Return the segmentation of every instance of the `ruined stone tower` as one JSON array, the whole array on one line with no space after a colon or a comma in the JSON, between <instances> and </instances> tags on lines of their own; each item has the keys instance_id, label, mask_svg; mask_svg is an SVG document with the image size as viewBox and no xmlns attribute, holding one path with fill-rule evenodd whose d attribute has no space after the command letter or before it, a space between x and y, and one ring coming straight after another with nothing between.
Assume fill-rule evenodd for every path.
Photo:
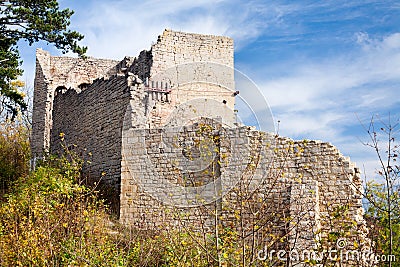
<instances>
[{"instance_id":1,"label":"ruined stone tower","mask_svg":"<svg viewBox=\"0 0 400 267\"><path fill-rule=\"evenodd\" d=\"M170 73L171 68L180 65L196 62L210 62L233 68L233 39L208 35L190 34L165 30L149 51L142 51L137 58L126 57L123 61L89 58L85 60L75 58L51 56L48 52L38 49L36 55L36 66L33 119L32 150L33 157L40 157L44 151L50 151L51 145L51 131L53 127L53 105L56 94L75 91L78 95L85 90L94 88L93 82L102 79L104 86L113 87L114 81L108 82L109 79L119 79L124 80L126 75L133 75L142 83L147 81L147 86L154 88L167 86L170 91L171 82L175 77L162 77ZM188 91L182 85L179 90L175 90L168 94L155 90L148 92L146 96L151 99L147 101L145 108L156 115L143 123L153 124L162 117L168 116L168 110L182 102L185 102L200 95L205 95L219 101L227 101L227 105L233 109L234 100L230 91L222 90L211 92L204 91L202 87L198 90L192 87ZM226 87L233 89L234 84L233 77L233 70L229 73L224 73L223 81ZM158 97L162 100L163 108L156 107L158 112L153 112L154 104L151 100ZM93 104L89 102L80 102L81 107L75 107L77 114L83 112L86 107ZM154 76L157 80L150 80ZM163 99L167 95L168 99ZM68 114L65 109L64 114ZM56 132L56 128L52 132Z\"/></svg>"},{"instance_id":2,"label":"ruined stone tower","mask_svg":"<svg viewBox=\"0 0 400 267\"><path fill-rule=\"evenodd\" d=\"M316 247L316 240L326 235L336 227L325 223L324 218L328 218L334 207L345 207L354 228L348 238L361 243L360 247L368 245L363 214L360 176L357 168L331 144L317 141L296 141L237 124L233 112L236 98L233 53L233 40L226 37L185 33L165 30L149 51L143 51L135 58L127 57L120 61L89 58L85 60L66 57L55 57L42 50L37 51L33 117L32 150L33 158L41 158L44 152L62 153L59 134L64 133L65 142L91 163L84 166L83 174L94 180L100 180L113 189L120 219L124 224L144 229L154 228L163 223L177 224L179 220L164 208L166 204L186 211L184 221L198 227L214 227L208 210L194 208L211 206L229 221L234 222L234 209L243 204L238 196L249 195L248 201L254 207L270 206L268 214L279 214L296 222L292 225L286 221L277 219L269 221L279 231L290 231L286 236L287 243L297 247L312 249ZM256 216L248 209L244 217L249 218Z\"/></svg>"},{"instance_id":3,"label":"ruined stone tower","mask_svg":"<svg viewBox=\"0 0 400 267\"><path fill-rule=\"evenodd\" d=\"M223 72L225 87L233 88L233 42L231 38L207 35L189 34L165 30L149 51L142 51L137 58L127 57L121 61L88 58L87 60L76 58L50 56L48 52L37 49L34 100L32 146L33 159L40 157L45 151L56 152L61 148L57 145L61 131L66 137L66 143L79 145L92 153L93 157L89 172L91 176L97 176L106 171L105 181L119 189L120 178L121 130L126 107L130 104L136 115L135 121L136 127L148 128L160 124L176 106L200 95L204 95L219 102L226 101L227 106L233 109L234 99L231 91L218 85L209 87L210 91L205 91L203 87L199 88L182 85L176 90L171 90L177 77L166 77L172 67L195 62L209 62L231 67L228 74ZM143 85L147 81L147 88L135 89L139 84ZM215 74L207 75L208 80L215 78Z\"/></svg>"}]
</instances>

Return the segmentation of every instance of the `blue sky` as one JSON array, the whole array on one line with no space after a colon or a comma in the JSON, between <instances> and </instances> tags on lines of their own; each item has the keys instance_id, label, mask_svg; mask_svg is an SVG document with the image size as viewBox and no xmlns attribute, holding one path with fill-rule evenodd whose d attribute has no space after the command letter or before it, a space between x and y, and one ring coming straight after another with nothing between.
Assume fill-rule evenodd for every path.
<instances>
[{"instance_id":1,"label":"blue sky","mask_svg":"<svg viewBox=\"0 0 400 267\"><path fill-rule=\"evenodd\" d=\"M390 111L392 118L400 118L400 101L398 92L400 83L400 1L347 0L323 1L240 1L236 0L162 1L98 0L72 1L60 0L61 6L76 10L70 27L86 35L82 44L89 46L88 55L95 57L121 59L126 55L137 56L140 50L148 49L165 28L184 31L231 36L235 41L235 67L250 77L258 86L267 99L276 121L280 119L279 130L280 134L296 139L316 139L331 142L354 161L371 176L376 165L373 152L359 142L367 137L359 121L367 124L370 117L377 114L385 118ZM35 47L41 47L55 55L60 53L43 42L31 47L21 43L21 55L24 61L25 79L32 85Z\"/></svg>"}]
</instances>

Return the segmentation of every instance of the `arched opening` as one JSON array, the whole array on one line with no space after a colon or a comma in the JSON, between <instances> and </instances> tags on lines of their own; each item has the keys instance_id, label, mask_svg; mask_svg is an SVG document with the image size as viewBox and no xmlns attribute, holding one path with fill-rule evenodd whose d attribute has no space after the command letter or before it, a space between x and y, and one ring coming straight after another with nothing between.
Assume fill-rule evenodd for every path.
<instances>
[{"instance_id":1,"label":"arched opening","mask_svg":"<svg viewBox=\"0 0 400 267\"><path fill-rule=\"evenodd\" d=\"M84 90L88 88L89 84L90 83L80 83L82 84L78 85L78 88L83 91Z\"/></svg>"},{"instance_id":2,"label":"arched opening","mask_svg":"<svg viewBox=\"0 0 400 267\"><path fill-rule=\"evenodd\" d=\"M67 90L68 89L64 86L58 86L55 90L55 94L61 93L65 93Z\"/></svg>"}]
</instances>

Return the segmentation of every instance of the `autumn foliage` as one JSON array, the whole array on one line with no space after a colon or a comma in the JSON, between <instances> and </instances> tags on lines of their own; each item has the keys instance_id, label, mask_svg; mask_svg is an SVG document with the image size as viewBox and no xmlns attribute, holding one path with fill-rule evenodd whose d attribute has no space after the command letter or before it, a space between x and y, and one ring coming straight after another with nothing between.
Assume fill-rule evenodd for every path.
<instances>
[{"instance_id":1,"label":"autumn foliage","mask_svg":"<svg viewBox=\"0 0 400 267\"><path fill-rule=\"evenodd\" d=\"M1 123L0 124L0 186L3 192L9 187L12 182L23 176L28 174L29 168L29 156L30 152L29 137L29 131L25 126L17 122L6 121Z\"/></svg>"}]
</instances>

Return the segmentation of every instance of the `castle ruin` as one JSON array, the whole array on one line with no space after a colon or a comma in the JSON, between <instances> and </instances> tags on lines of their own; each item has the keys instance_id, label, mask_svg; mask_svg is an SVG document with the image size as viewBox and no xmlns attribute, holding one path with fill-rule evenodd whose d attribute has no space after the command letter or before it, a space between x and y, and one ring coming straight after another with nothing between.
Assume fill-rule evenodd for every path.
<instances>
[{"instance_id":1,"label":"castle ruin","mask_svg":"<svg viewBox=\"0 0 400 267\"><path fill-rule=\"evenodd\" d=\"M36 68L33 115L32 152L34 160L41 158L45 152L58 153L62 152L60 134L64 133L66 145L76 145L75 150L92 162L84 166L83 173L94 179L100 179L116 192L119 220L127 225L142 229L153 229L166 222L176 226L178 219L165 210L165 206L174 207L181 211L185 209L184 223L212 229L214 223L212 214L207 211L207 206L229 221L235 222L234 210L243 207L243 195L251 206L243 210L246 220L254 220L255 216L260 220L269 216L269 222L276 231L287 231L286 241L294 247L315 248L318 238L335 231L338 225L327 224L326 220L336 208L346 207L346 219L352 226L351 233L346 238L360 243L360 247L368 247L362 203L362 185L358 169L331 144L318 141L296 141L237 123L234 112L235 99L239 93L235 89L233 40L227 37L186 33L165 30L149 51L142 51L136 58L126 57L121 61L89 58L85 59L51 56L48 52L38 49L36 55ZM264 213L255 213L251 207L259 209L269 207ZM290 218L291 224L279 217Z\"/></svg>"}]
</instances>

